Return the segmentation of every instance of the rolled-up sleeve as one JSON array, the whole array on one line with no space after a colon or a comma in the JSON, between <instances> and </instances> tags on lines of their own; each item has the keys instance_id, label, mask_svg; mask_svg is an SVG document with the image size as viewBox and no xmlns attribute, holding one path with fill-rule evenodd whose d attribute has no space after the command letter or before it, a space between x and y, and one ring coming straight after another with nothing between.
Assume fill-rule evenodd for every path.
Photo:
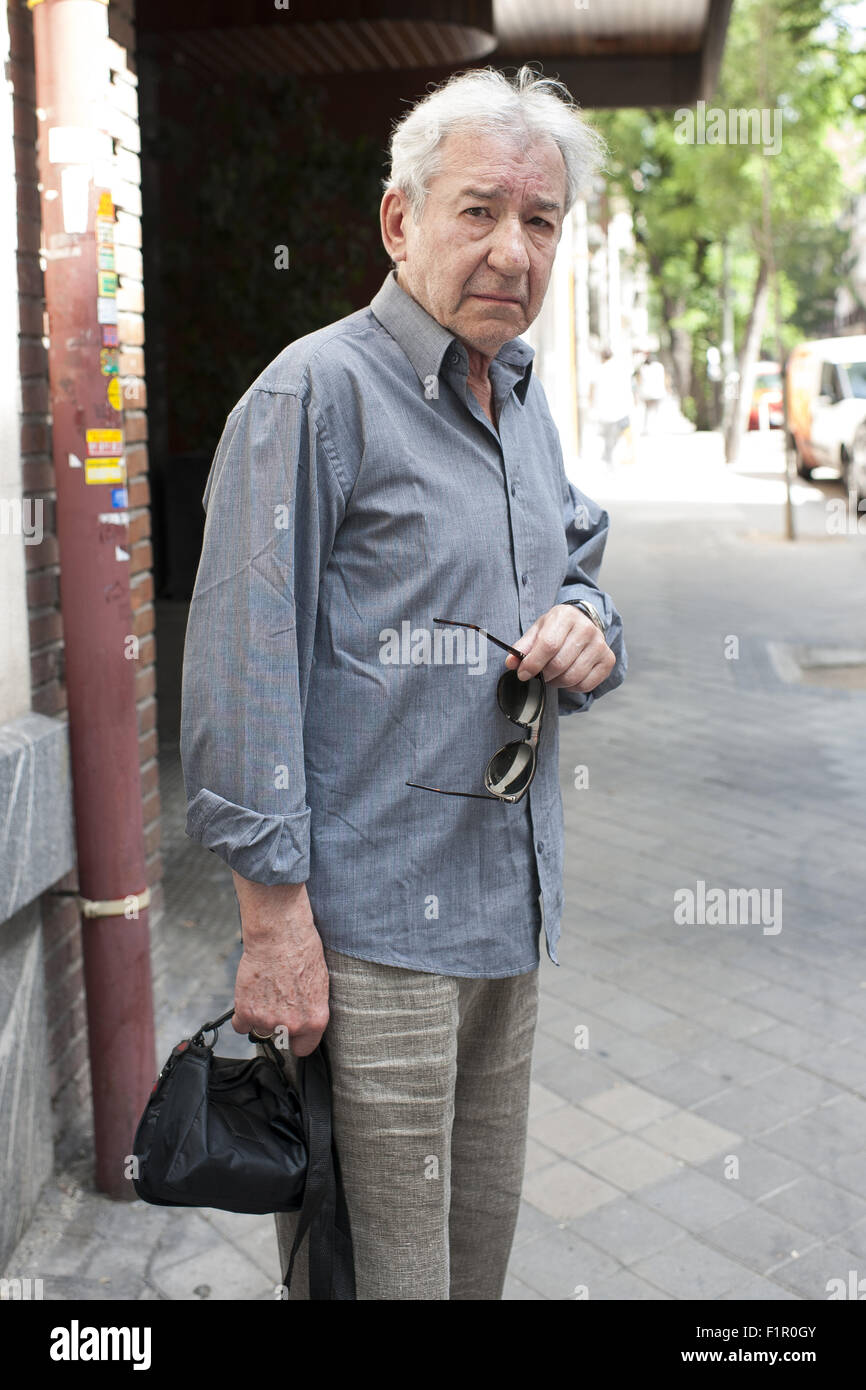
<instances>
[{"instance_id":1,"label":"rolled-up sleeve","mask_svg":"<svg viewBox=\"0 0 866 1390\"><path fill-rule=\"evenodd\" d=\"M610 520L608 512L583 493L566 477L560 452L560 472L563 501L563 515L569 555L566 576L557 598L557 603L580 599L592 604L606 623L605 640L616 656L616 664L608 677L589 693L558 688L559 713L563 715L585 710L598 698L622 684L627 670L627 654L624 642L622 619L610 596L598 586L598 580L609 531Z\"/></svg>"},{"instance_id":2,"label":"rolled-up sleeve","mask_svg":"<svg viewBox=\"0 0 866 1390\"><path fill-rule=\"evenodd\" d=\"M216 854L245 878L267 885L302 882L308 878L310 812L306 799L303 724L315 634L320 580L346 507L336 460L305 395L252 387L228 416L202 496L206 514L202 552L189 611L183 662L180 750L187 803L186 833Z\"/></svg>"}]
</instances>

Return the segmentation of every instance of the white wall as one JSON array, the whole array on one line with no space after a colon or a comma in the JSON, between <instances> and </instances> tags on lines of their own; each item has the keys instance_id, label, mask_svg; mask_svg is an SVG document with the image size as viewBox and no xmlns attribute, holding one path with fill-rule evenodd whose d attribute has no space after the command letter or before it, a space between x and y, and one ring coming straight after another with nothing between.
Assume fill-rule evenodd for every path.
<instances>
[{"instance_id":1,"label":"white wall","mask_svg":"<svg viewBox=\"0 0 866 1390\"><path fill-rule=\"evenodd\" d=\"M575 239L574 234L574 211L565 220L542 310L536 320L522 336L536 351L533 369L540 377L554 419L559 430L563 454L567 463L577 452L577 399L576 395L573 274Z\"/></svg>"},{"instance_id":2,"label":"white wall","mask_svg":"<svg viewBox=\"0 0 866 1390\"><path fill-rule=\"evenodd\" d=\"M18 339L17 213L13 135L13 107L11 82L4 77L0 94L0 307L0 724L30 709L30 660L25 568L25 541L20 529L27 516L21 509L20 421L21 399ZM10 48L6 4L0 6L0 71L7 73Z\"/></svg>"}]
</instances>

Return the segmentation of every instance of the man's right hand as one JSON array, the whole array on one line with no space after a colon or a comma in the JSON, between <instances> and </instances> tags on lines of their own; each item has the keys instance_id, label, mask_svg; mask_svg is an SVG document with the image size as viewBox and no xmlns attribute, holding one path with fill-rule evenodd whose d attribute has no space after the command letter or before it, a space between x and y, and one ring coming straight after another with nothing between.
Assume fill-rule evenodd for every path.
<instances>
[{"instance_id":1,"label":"man's right hand","mask_svg":"<svg viewBox=\"0 0 866 1390\"><path fill-rule=\"evenodd\" d=\"M329 1022L329 978L321 939L316 929L305 884L263 885L249 881L232 871L241 914L243 953L237 972L232 1025L242 1035L253 1031L266 1037L281 1028L287 1031L292 1052L298 1057L313 1053Z\"/></svg>"}]
</instances>

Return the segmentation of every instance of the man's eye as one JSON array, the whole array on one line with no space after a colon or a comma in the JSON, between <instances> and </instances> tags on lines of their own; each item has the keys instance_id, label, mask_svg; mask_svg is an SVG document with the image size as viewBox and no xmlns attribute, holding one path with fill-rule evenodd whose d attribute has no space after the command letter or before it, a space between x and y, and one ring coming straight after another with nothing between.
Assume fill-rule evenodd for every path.
<instances>
[{"instance_id":1,"label":"man's eye","mask_svg":"<svg viewBox=\"0 0 866 1390\"><path fill-rule=\"evenodd\" d=\"M539 223L541 226L549 228L553 226L551 223L538 215L531 220L535 223Z\"/></svg>"},{"instance_id":2,"label":"man's eye","mask_svg":"<svg viewBox=\"0 0 866 1390\"><path fill-rule=\"evenodd\" d=\"M483 207L472 207L464 210L469 213L487 213L487 209Z\"/></svg>"}]
</instances>

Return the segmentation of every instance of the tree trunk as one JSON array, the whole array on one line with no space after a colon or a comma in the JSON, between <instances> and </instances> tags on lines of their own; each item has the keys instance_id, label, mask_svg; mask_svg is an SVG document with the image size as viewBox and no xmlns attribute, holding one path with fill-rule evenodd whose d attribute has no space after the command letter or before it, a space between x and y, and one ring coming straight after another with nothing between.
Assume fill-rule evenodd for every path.
<instances>
[{"instance_id":1,"label":"tree trunk","mask_svg":"<svg viewBox=\"0 0 866 1390\"><path fill-rule=\"evenodd\" d=\"M733 293L731 281L731 251L730 238L726 237L723 246L722 302L721 383L722 409L720 426L723 436L727 439L735 406L736 397L733 391L735 383L734 330L734 312Z\"/></svg>"},{"instance_id":2,"label":"tree trunk","mask_svg":"<svg viewBox=\"0 0 866 1390\"><path fill-rule=\"evenodd\" d=\"M761 256L748 324L740 356L738 393L725 439L726 460L730 464L735 463L739 455L740 443L748 421L751 395L749 387L753 368L758 359L766 320L769 292L769 264L766 256Z\"/></svg>"},{"instance_id":3,"label":"tree trunk","mask_svg":"<svg viewBox=\"0 0 866 1390\"><path fill-rule=\"evenodd\" d=\"M668 340L668 352L661 351L660 355L670 375L672 389L680 404L691 394L692 344L691 333L680 327L674 327L674 322L685 313L688 305L684 296L674 299L664 288L663 265L658 255L648 252L647 257L650 270L658 285L661 297L663 321Z\"/></svg>"},{"instance_id":4,"label":"tree trunk","mask_svg":"<svg viewBox=\"0 0 866 1390\"><path fill-rule=\"evenodd\" d=\"M695 403L695 425L698 431L708 431L717 427L714 393L707 372L705 359L698 353L692 363L692 393Z\"/></svg>"},{"instance_id":5,"label":"tree trunk","mask_svg":"<svg viewBox=\"0 0 866 1390\"><path fill-rule=\"evenodd\" d=\"M670 329L671 337L671 354L674 367L674 378L675 388L681 402L692 395L692 354L693 350L692 335L682 327Z\"/></svg>"}]
</instances>

